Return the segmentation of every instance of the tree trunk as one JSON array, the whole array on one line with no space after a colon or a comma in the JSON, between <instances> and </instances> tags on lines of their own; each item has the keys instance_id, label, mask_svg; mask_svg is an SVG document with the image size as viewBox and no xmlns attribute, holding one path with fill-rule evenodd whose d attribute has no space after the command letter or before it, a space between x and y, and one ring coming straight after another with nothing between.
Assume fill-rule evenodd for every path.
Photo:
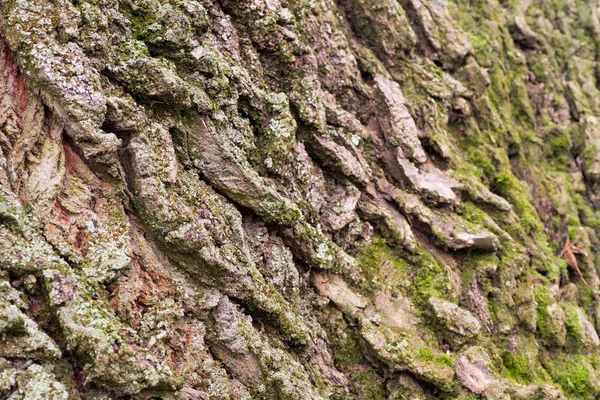
<instances>
[{"instance_id":1,"label":"tree trunk","mask_svg":"<svg viewBox=\"0 0 600 400\"><path fill-rule=\"evenodd\" d=\"M598 278L600 149L600 21L598 0L588 1L378 0L0 0L0 399L600 399L600 282Z\"/></svg>"}]
</instances>

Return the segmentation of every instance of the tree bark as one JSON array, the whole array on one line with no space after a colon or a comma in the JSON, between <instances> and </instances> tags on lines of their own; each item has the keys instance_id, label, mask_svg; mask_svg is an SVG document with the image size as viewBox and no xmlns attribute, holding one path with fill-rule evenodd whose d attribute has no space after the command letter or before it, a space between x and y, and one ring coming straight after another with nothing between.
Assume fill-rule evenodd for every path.
<instances>
[{"instance_id":1,"label":"tree bark","mask_svg":"<svg viewBox=\"0 0 600 400\"><path fill-rule=\"evenodd\" d=\"M597 274L600 222L597 209L600 177L599 1L518 2L470 0L214 0L0 0L0 399L600 399L600 281Z\"/></svg>"}]
</instances>

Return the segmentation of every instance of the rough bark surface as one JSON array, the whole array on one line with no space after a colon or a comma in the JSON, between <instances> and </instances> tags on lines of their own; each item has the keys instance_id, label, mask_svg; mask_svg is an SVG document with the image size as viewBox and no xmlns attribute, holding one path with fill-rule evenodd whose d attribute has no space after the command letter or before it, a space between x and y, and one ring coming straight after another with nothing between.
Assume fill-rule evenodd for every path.
<instances>
[{"instance_id":1,"label":"rough bark surface","mask_svg":"<svg viewBox=\"0 0 600 400\"><path fill-rule=\"evenodd\" d=\"M600 398L600 213L596 210L600 200L600 2L596 0L338 0L0 0L0 399L595 399Z\"/></svg>"}]
</instances>

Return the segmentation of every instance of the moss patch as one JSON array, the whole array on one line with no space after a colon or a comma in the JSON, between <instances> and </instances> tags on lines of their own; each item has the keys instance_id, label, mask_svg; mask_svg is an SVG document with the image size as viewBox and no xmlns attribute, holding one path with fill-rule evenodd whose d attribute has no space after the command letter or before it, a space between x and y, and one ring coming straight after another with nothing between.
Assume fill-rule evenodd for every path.
<instances>
[{"instance_id":1,"label":"moss patch","mask_svg":"<svg viewBox=\"0 0 600 400\"><path fill-rule=\"evenodd\" d=\"M384 287L393 291L399 290L403 294L410 298L418 308L424 308L428 298L432 296L448 300L450 290L447 270L443 268L431 254L422 248L418 247L415 255L408 255L401 250L386 243L384 238L376 237L370 245L360 250L356 255L357 260L362 273L363 289L370 291L376 288Z\"/></svg>"}]
</instances>

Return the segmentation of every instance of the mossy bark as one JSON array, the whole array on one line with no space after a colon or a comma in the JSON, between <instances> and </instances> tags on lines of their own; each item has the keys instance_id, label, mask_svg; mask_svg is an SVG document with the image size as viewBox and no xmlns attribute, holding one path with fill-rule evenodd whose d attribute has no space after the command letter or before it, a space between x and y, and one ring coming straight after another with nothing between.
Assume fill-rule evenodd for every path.
<instances>
[{"instance_id":1,"label":"mossy bark","mask_svg":"<svg viewBox=\"0 0 600 400\"><path fill-rule=\"evenodd\" d=\"M600 200L600 3L580 0L531 1L479 0L165 0L0 0L0 398L21 399L563 399L600 398L600 214L597 208Z\"/></svg>"}]
</instances>

